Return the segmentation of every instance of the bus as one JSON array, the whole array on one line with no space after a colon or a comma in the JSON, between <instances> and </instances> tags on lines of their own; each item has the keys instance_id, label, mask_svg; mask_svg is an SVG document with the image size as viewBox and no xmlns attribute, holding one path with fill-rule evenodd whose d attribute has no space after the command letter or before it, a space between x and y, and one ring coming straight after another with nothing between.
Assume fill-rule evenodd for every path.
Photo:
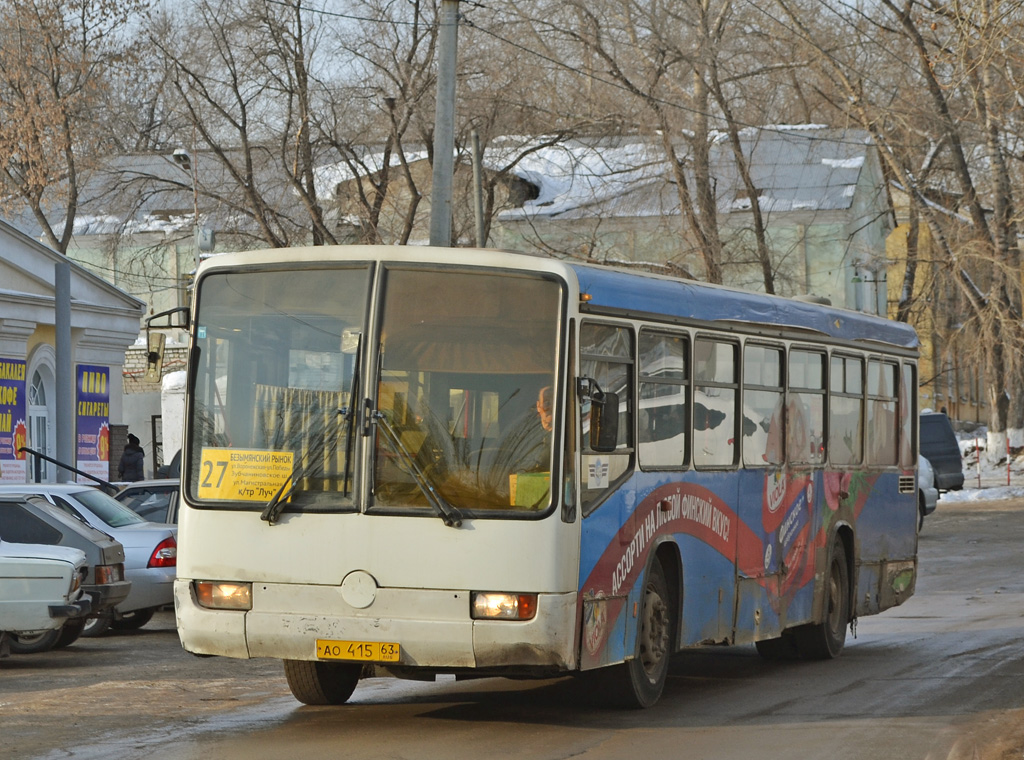
<instances>
[{"instance_id":1,"label":"bus","mask_svg":"<svg viewBox=\"0 0 1024 760\"><path fill-rule=\"evenodd\" d=\"M900 604L914 592L917 567L917 336L907 325L849 310L689 281L512 252L392 246L337 246L229 253L206 259L198 270L191 313L182 321L190 333L175 608L183 648L199 655L281 659L292 694L306 704L344 704L363 675L548 678L572 674L593 679L602 700L627 707L648 707L662 695L671 654L704 644L753 644L764 658L836 658L857 618Z\"/></svg>"}]
</instances>

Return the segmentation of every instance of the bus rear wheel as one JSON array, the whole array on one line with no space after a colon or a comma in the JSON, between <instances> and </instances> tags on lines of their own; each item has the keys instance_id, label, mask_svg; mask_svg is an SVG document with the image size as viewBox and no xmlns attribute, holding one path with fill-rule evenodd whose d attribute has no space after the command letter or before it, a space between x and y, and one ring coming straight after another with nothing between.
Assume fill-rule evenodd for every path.
<instances>
[{"instance_id":1,"label":"bus rear wheel","mask_svg":"<svg viewBox=\"0 0 1024 760\"><path fill-rule=\"evenodd\" d=\"M667 676L669 661L672 652L674 611L669 589L661 563L655 558L648 572L645 584L638 633L638 649L635 657L608 669L603 689L606 700L616 707L637 708L646 708L655 704L662 694Z\"/></svg>"},{"instance_id":2,"label":"bus rear wheel","mask_svg":"<svg viewBox=\"0 0 1024 760\"><path fill-rule=\"evenodd\" d=\"M825 616L822 622L801 626L793 631L797 648L802 659L821 660L832 659L838 656L844 647L846 635L846 628L850 619L850 598L849 571L844 543L840 537L836 536L831 549L826 584Z\"/></svg>"},{"instance_id":3,"label":"bus rear wheel","mask_svg":"<svg viewBox=\"0 0 1024 760\"><path fill-rule=\"evenodd\" d=\"M308 705L335 705L344 704L352 694L359 679L362 668L362 664L332 663L313 661L284 660L284 669L287 682L294 697L299 701Z\"/></svg>"}]
</instances>

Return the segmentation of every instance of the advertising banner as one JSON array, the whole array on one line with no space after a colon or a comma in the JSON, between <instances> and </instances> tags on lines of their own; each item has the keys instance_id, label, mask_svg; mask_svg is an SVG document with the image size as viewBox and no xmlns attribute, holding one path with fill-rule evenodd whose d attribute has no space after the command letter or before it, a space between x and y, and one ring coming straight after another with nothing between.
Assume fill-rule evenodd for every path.
<instances>
[{"instance_id":1,"label":"advertising banner","mask_svg":"<svg viewBox=\"0 0 1024 760\"><path fill-rule=\"evenodd\" d=\"M104 480L109 479L109 367L86 365L77 365L76 428L76 468ZM89 483L88 479L77 476L79 480Z\"/></svg>"},{"instance_id":2,"label":"advertising banner","mask_svg":"<svg viewBox=\"0 0 1024 760\"><path fill-rule=\"evenodd\" d=\"M18 450L27 445L26 361L0 358L0 482L25 483L27 478L26 454Z\"/></svg>"}]
</instances>

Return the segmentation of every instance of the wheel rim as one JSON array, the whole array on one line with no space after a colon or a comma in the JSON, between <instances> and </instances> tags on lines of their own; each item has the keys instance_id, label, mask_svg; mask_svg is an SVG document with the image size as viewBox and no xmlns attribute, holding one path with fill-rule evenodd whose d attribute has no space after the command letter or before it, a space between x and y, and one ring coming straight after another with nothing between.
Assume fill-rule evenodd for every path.
<instances>
[{"instance_id":1,"label":"wheel rim","mask_svg":"<svg viewBox=\"0 0 1024 760\"><path fill-rule=\"evenodd\" d=\"M670 623L667 604L652 584L648 584L645 592L644 607L644 615L640 639L640 651L639 656L645 672L652 681L656 680L667 655Z\"/></svg>"}]
</instances>

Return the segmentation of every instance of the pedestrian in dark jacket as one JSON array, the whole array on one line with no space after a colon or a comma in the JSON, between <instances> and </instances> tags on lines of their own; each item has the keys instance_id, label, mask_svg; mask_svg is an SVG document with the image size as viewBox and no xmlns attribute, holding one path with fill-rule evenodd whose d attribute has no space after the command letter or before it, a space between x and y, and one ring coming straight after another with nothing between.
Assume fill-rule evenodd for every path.
<instances>
[{"instance_id":1,"label":"pedestrian in dark jacket","mask_svg":"<svg viewBox=\"0 0 1024 760\"><path fill-rule=\"evenodd\" d=\"M144 451L138 438L133 434L128 434L128 443L123 452L118 468L118 475L121 480L131 482L144 480Z\"/></svg>"}]
</instances>

